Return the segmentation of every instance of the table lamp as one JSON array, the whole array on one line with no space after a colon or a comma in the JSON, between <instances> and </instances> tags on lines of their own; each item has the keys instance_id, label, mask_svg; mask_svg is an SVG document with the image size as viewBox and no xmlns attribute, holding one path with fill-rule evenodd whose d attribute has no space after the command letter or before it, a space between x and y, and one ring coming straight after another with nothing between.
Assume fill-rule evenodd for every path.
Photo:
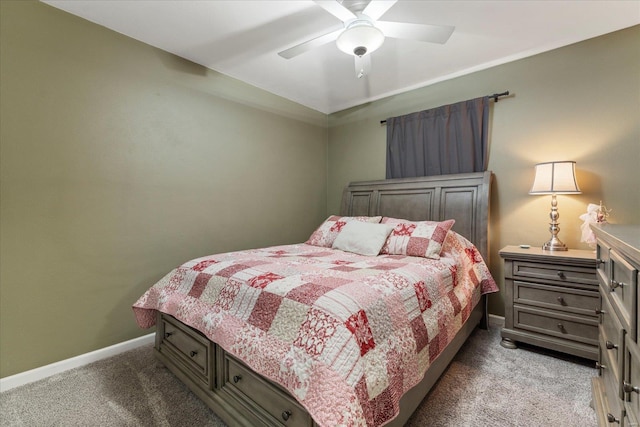
<instances>
[{"instance_id":1,"label":"table lamp","mask_svg":"<svg viewBox=\"0 0 640 427\"><path fill-rule=\"evenodd\" d=\"M575 161L556 161L554 162L539 163L535 165L535 175L534 182L529 194L534 195L541 195L552 194L550 217L551 221L549 230L551 234L551 239L542 246L542 250L555 251L566 251L568 248L557 236L560 230L558 221L559 217L556 196L558 194L581 194L575 175Z\"/></svg>"}]
</instances>

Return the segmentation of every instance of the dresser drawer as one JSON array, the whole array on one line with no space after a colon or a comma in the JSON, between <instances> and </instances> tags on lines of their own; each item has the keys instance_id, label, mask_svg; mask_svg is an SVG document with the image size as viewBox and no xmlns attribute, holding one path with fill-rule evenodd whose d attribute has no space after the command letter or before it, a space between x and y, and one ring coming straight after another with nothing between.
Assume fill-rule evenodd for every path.
<instances>
[{"instance_id":1,"label":"dresser drawer","mask_svg":"<svg viewBox=\"0 0 640 427\"><path fill-rule=\"evenodd\" d=\"M268 419L267 423L271 425L278 425L307 427L312 425L313 421L306 411L290 396L286 394L277 386L254 373L242 363L224 352L224 363L225 370L222 389L241 400L249 400L258 404L266 412L257 415ZM252 405L253 411L256 405Z\"/></svg>"},{"instance_id":2,"label":"dresser drawer","mask_svg":"<svg viewBox=\"0 0 640 427\"><path fill-rule=\"evenodd\" d=\"M596 346L598 345L598 322L597 318L566 314L551 310L546 310L523 306L518 305L514 305L514 324L515 328L561 338L586 344Z\"/></svg>"},{"instance_id":3,"label":"dresser drawer","mask_svg":"<svg viewBox=\"0 0 640 427\"><path fill-rule=\"evenodd\" d=\"M636 339L636 306L637 270L613 250L610 250L610 278L603 286L610 299L613 306L620 317L624 327L627 329L632 339Z\"/></svg>"},{"instance_id":4,"label":"dresser drawer","mask_svg":"<svg viewBox=\"0 0 640 427\"><path fill-rule=\"evenodd\" d=\"M513 261L512 266L512 274L514 279L532 279L549 281L563 283L568 283L597 286L598 282L595 271L592 267L573 266L541 263L536 263L521 261Z\"/></svg>"},{"instance_id":5,"label":"dresser drawer","mask_svg":"<svg viewBox=\"0 0 640 427\"><path fill-rule=\"evenodd\" d=\"M628 338L626 339L626 350L625 371L623 389L625 404L631 419L638 420L640 412L640 348L636 342Z\"/></svg>"},{"instance_id":6,"label":"dresser drawer","mask_svg":"<svg viewBox=\"0 0 640 427\"><path fill-rule=\"evenodd\" d=\"M612 415L616 419L621 421L624 417L623 402L621 398L622 396L622 390L620 378L616 377L613 371L610 369L611 361L606 353L602 353L601 349L601 363L605 366L601 370L602 382L603 380L604 393L608 408L608 412L607 415ZM616 423L612 423L611 425L616 425Z\"/></svg>"},{"instance_id":7,"label":"dresser drawer","mask_svg":"<svg viewBox=\"0 0 640 427\"><path fill-rule=\"evenodd\" d=\"M625 331L607 300L603 298L602 305L602 309L600 329L600 345L601 353L606 353L609 357L608 367L613 370L616 378L620 378L622 373L625 339Z\"/></svg>"},{"instance_id":8,"label":"dresser drawer","mask_svg":"<svg viewBox=\"0 0 640 427\"><path fill-rule=\"evenodd\" d=\"M204 382L208 385L211 381L208 362L213 356L209 341L203 336L197 332L179 323L174 321L172 317L165 315L161 315L161 321L158 326L162 335L158 350L169 357L176 359L185 367L197 375Z\"/></svg>"},{"instance_id":9,"label":"dresser drawer","mask_svg":"<svg viewBox=\"0 0 640 427\"><path fill-rule=\"evenodd\" d=\"M610 248L602 243L602 242L598 240L596 248L596 267L599 278L603 279L606 284L609 275L609 267L610 269L609 256Z\"/></svg>"},{"instance_id":10,"label":"dresser drawer","mask_svg":"<svg viewBox=\"0 0 640 427\"><path fill-rule=\"evenodd\" d=\"M524 304L566 312L590 316L596 316L595 310L600 304L600 295L595 291L591 291L558 286L556 285L547 285L528 282L514 281L514 294L513 298L515 303Z\"/></svg>"}]
</instances>

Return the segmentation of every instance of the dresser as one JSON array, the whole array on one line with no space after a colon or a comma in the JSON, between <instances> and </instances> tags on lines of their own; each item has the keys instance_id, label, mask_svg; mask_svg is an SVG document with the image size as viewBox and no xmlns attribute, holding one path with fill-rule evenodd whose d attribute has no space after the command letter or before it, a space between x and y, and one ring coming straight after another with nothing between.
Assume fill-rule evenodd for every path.
<instances>
[{"instance_id":1,"label":"dresser","mask_svg":"<svg viewBox=\"0 0 640 427\"><path fill-rule=\"evenodd\" d=\"M640 421L640 350L638 330L638 287L640 264L640 226L607 224L591 226L597 240L597 273L600 285L601 305L597 312L599 316L599 345L598 376L592 379L593 406L596 411L599 426L638 426Z\"/></svg>"},{"instance_id":2,"label":"dresser","mask_svg":"<svg viewBox=\"0 0 640 427\"><path fill-rule=\"evenodd\" d=\"M600 306L595 252L586 250L544 251L540 248L524 248L517 246L507 246L499 252L504 261L504 271L505 325L501 332L503 347L515 349L518 342L525 343L594 360L598 360L598 316L595 310Z\"/></svg>"}]
</instances>

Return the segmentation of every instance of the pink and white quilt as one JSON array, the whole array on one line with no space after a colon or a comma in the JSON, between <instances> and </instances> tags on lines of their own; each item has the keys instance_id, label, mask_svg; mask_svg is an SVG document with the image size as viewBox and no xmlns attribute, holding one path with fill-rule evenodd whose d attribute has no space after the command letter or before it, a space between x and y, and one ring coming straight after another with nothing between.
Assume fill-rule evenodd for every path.
<instances>
[{"instance_id":1,"label":"pink and white quilt","mask_svg":"<svg viewBox=\"0 0 640 427\"><path fill-rule=\"evenodd\" d=\"M137 322L143 329L155 325L157 309L198 330L259 373L284 387L306 408L320 426L382 426L398 415L400 397L422 379L427 369L463 325L482 294L496 292L498 288L476 247L453 231L446 240L439 260L399 255L362 256L334 249L303 244L282 246L213 255L189 261L172 271L147 291L133 306Z\"/></svg>"}]
</instances>

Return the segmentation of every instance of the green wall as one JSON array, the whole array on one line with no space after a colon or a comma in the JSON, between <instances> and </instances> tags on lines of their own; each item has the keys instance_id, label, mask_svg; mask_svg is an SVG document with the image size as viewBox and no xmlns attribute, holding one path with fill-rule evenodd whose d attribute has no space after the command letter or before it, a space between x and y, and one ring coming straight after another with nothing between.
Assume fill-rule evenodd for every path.
<instances>
[{"instance_id":1,"label":"green wall","mask_svg":"<svg viewBox=\"0 0 640 427\"><path fill-rule=\"evenodd\" d=\"M380 120L480 96L509 90L513 96L499 100L492 108L489 168L495 175L492 197L490 241L490 269L502 287L502 264L498 252L504 245L525 243L538 246L550 238L548 227L551 196L528 196L536 163L555 160L573 160L577 162L577 178L583 194L576 196L558 196L560 238L571 248L589 249L580 239L580 215L586 212L586 204L603 202L612 209L611 223L640 223L640 34L640 25L628 29L384 99L330 115L329 121L328 213L338 212L342 188L350 181L385 178L386 127L380 125ZM504 311L502 294L490 297L490 312L501 315Z\"/></svg>"},{"instance_id":2,"label":"green wall","mask_svg":"<svg viewBox=\"0 0 640 427\"><path fill-rule=\"evenodd\" d=\"M326 216L327 116L260 90L41 3L0 1L1 170L0 377L8 376L150 333L136 326L130 305L153 283L182 261L210 253L304 241Z\"/></svg>"}]
</instances>

